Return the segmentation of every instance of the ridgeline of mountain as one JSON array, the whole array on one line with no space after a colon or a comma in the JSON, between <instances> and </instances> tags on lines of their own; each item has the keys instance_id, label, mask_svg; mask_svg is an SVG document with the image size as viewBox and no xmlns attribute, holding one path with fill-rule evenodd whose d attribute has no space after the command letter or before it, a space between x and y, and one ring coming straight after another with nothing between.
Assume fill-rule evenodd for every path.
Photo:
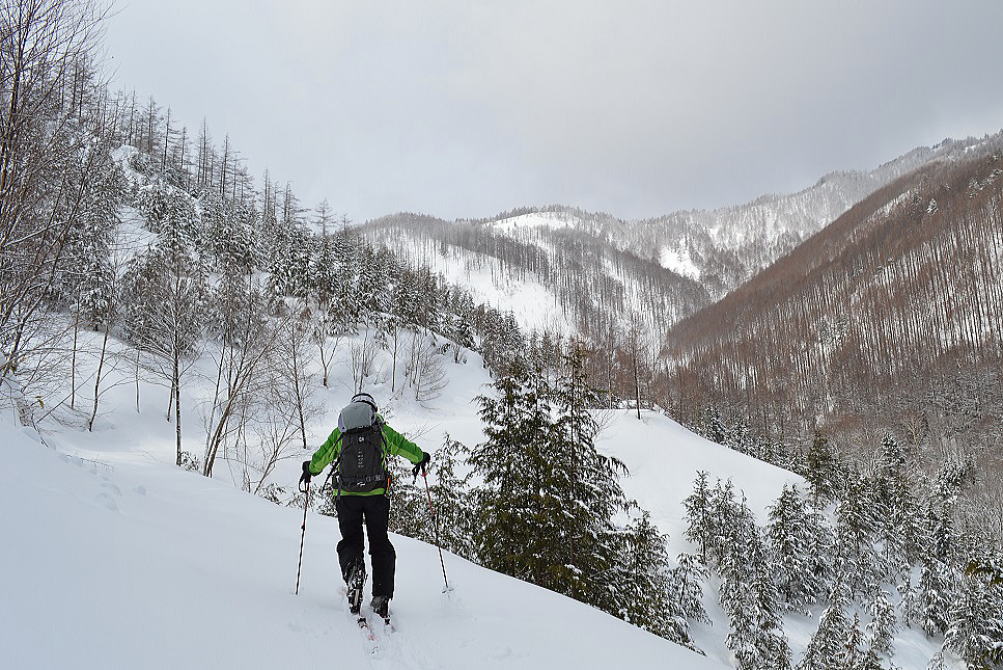
<instances>
[{"instance_id":1,"label":"ridgeline of mountain","mask_svg":"<svg viewBox=\"0 0 1003 670\"><path fill-rule=\"evenodd\" d=\"M1000 137L945 141L933 147L919 147L870 171L841 171L828 174L813 185L794 194L763 196L743 205L706 211L683 211L652 219L633 221L562 206L516 209L488 219L447 221L424 215L401 213L375 219L357 228L369 241L385 245L416 263L442 272L449 280L468 285L476 296L499 309L512 311L521 325L532 328L571 329L589 337L605 336L611 327L640 327L655 342L661 342L672 324L718 300L834 220L867 195L910 172L937 161L957 161L977 147Z\"/></svg>"},{"instance_id":2,"label":"ridgeline of mountain","mask_svg":"<svg viewBox=\"0 0 1003 670\"><path fill-rule=\"evenodd\" d=\"M959 153L955 151L885 185L719 302L677 323L670 331L664 352L673 367L664 382L667 406L677 418L693 420L709 407L777 436L820 426L851 444L863 444L869 436L891 430L914 446L972 450L998 443L1003 424L1003 337L1003 137L995 135Z\"/></svg>"}]
</instances>

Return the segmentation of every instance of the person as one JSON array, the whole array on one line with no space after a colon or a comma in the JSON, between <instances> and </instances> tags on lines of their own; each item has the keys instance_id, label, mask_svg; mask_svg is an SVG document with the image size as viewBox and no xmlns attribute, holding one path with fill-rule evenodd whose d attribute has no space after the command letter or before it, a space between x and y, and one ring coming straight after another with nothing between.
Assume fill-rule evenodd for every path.
<instances>
[{"instance_id":1,"label":"person","mask_svg":"<svg viewBox=\"0 0 1003 670\"><path fill-rule=\"evenodd\" d=\"M431 457L387 424L379 413L375 400L369 393L357 393L340 413L338 425L310 459L304 462L301 483L308 482L330 464L334 462L335 486L335 507L342 537L337 546L340 567L346 587L351 613L359 614L365 578L363 522L368 535L373 577L371 608L381 617L388 618L389 602L393 598L396 554L388 536L390 501L388 494L392 479L387 468L388 456L403 456L416 465L415 472L426 467Z\"/></svg>"}]
</instances>

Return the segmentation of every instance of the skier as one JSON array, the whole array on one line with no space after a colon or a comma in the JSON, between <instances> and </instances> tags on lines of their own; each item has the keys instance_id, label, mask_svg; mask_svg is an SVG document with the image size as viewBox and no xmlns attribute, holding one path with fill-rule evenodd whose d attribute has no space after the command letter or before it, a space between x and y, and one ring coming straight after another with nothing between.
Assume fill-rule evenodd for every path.
<instances>
[{"instance_id":1,"label":"skier","mask_svg":"<svg viewBox=\"0 0 1003 670\"><path fill-rule=\"evenodd\" d=\"M357 393L340 413L337 427L308 461L303 461L301 483L308 482L333 461L336 478L335 506L342 538L337 547L341 572L347 586L350 609L353 614L359 614L365 578L363 521L369 538L373 578L371 608L381 617L388 619L389 602L394 593L395 551L388 537L390 501L388 494L392 478L387 469L387 456L402 455L423 471L431 457L384 422L372 396L367 393Z\"/></svg>"}]
</instances>

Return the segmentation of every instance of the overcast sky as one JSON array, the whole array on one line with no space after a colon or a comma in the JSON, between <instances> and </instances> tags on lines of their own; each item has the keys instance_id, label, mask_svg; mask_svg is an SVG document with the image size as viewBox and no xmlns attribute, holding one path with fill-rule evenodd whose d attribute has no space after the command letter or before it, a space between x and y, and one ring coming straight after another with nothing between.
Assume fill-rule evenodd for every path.
<instances>
[{"instance_id":1,"label":"overcast sky","mask_svg":"<svg viewBox=\"0 0 1003 670\"><path fill-rule=\"evenodd\" d=\"M561 203L633 218L743 202L763 193L798 190L832 169L872 167L917 145L1000 130L1003 118L1003 1L775 1L491 0L377 2L369 0L119 0L106 32L107 63L115 86L153 96L193 129L205 118L219 144L227 132L257 178L267 166L275 179L290 180L305 206L325 199L356 222L404 209L450 218L487 216L521 205Z\"/></svg>"}]
</instances>

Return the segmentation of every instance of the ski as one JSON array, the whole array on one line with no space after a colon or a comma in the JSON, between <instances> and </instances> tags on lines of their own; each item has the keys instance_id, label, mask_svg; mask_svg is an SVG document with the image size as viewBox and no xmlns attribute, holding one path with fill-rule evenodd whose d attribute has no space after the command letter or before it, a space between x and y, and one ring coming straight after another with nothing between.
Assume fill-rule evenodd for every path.
<instances>
[{"instance_id":1,"label":"ski","mask_svg":"<svg viewBox=\"0 0 1003 670\"><path fill-rule=\"evenodd\" d=\"M366 617L362 616L358 616L357 621L359 628L363 631L367 638L371 642L376 642L376 638L375 634L368 624Z\"/></svg>"}]
</instances>

